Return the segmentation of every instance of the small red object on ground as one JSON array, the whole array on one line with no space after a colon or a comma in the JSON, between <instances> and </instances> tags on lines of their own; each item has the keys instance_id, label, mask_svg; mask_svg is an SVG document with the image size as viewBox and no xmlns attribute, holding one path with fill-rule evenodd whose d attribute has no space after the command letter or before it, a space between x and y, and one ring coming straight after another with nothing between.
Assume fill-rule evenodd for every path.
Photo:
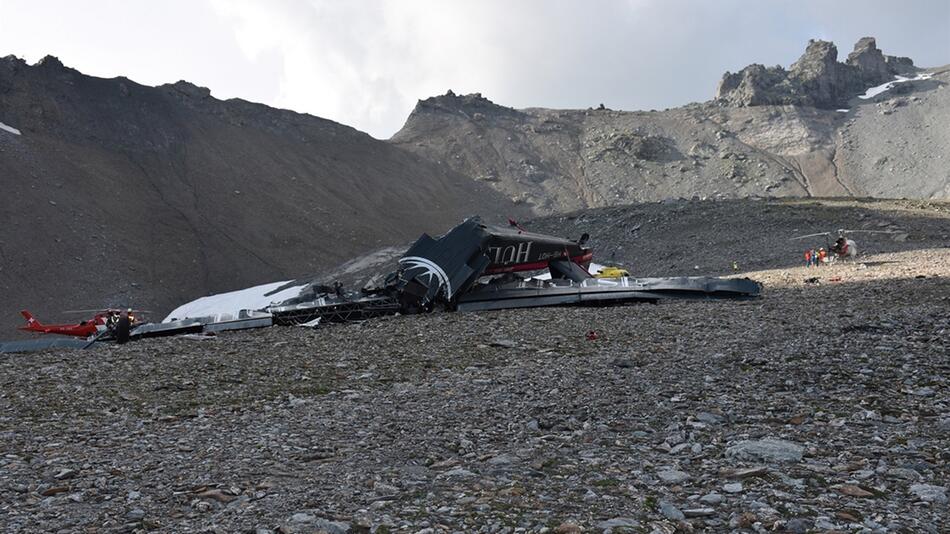
<instances>
[{"instance_id":1,"label":"small red object on ground","mask_svg":"<svg viewBox=\"0 0 950 534\"><path fill-rule=\"evenodd\" d=\"M598 335L596 331L592 330L591 330L587 332L585 337L588 341L592 341L598 339Z\"/></svg>"}]
</instances>

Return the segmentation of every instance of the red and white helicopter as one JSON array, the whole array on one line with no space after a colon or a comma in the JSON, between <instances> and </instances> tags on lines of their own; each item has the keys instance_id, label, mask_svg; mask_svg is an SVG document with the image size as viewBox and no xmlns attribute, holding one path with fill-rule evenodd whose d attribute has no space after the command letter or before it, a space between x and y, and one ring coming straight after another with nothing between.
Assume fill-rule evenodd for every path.
<instances>
[{"instance_id":1,"label":"red and white helicopter","mask_svg":"<svg viewBox=\"0 0 950 534\"><path fill-rule=\"evenodd\" d=\"M862 233L875 233L892 234L892 231L864 230L848 230L840 229L835 232L822 232L794 237L790 239L794 240L798 240L818 237L822 236L825 238L827 250L835 255L834 257L841 259L849 258L853 259L857 257L858 253L857 243L845 234ZM833 245L830 241L830 238L837 236Z\"/></svg>"},{"instance_id":2,"label":"red and white helicopter","mask_svg":"<svg viewBox=\"0 0 950 534\"><path fill-rule=\"evenodd\" d=\"M98 339L109 334L119 343L127 343L132 328L142 322L138 315L146 312L141 310L135 311L130 308L109 308L104 310L77 310L64 313L94 313L93 318L70 324L45 324L36 319L30 312L25 310L20 312L27 322L20 330L45 334L55 334L89 339L93 338Z\"/></svg>"}]
</instances>

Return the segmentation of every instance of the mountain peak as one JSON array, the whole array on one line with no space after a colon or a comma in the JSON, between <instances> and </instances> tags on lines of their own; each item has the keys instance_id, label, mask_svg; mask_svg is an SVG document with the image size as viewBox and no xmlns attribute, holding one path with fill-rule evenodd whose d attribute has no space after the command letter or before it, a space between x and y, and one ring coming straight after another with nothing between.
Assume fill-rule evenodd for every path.
<instances>
[{"instance_id":1,"label":"mountain peak","mask_svg":"<svg viewBox=\"0 0 950 534\"><path fill-rule=\"evenodd\" d=\"M905 57L885 56L877 47L875 37L864 37L859 39L844 63L838 61L838 50L833 42L813 39L809 41L804 53L787 71L779 66L768 68L755 64L749 66L734 74L726 71L717 89L716 99L722 104L740 107L763 105L802 105L829 109L839 107L871 86L883 83L893 78L895 74L904 74L914 69L912 60Z\"/></svg>"},{"instance_id":2,"label":"mountain peak","mask_svg":"<svg viewBox=\"0 0 950 534\"><path fill-rule=\"evenodd\" d=\"M34 64L34 66L39 67L50 69L65 69L65 66L58 57L51 55L46 55Z\"/></svg>"},{"instance_id":3,"label":"mountain peak","mask_svg":"<svg viewBox=\"0 0 950 534\"><path fill-rule=\"evenodd\" d=\"M518 114L517 110L496 104L479 93L459 95L449 89L445 94L432 97L423 100L419 100L412 114L431 112L460 113L470 118L476 118L477 113L481 115L492 114Z\"/></svg>"},{"instance_id":4,"label":"mountain peak","mask_svg":"<svg viewBox=\"0 0 950 534\"><path fill-rule=\"evenodd\" d=\"M809 41L805 51L801 57L790 67L790 73L795 74L801 73L804 74L810 71L825 71L836 67L838 51L834 43L830 41L816 40L813 39Z\"/></svg>"},{"instance_id":5,"label":"mountain peak","mask_svg":"<svg viewBox=\"0 0 950 534\"><path fill-rule=\"evenodd\" d=\"M209 88L196 85L196 84L183 80L180 80L172 84L165 84L159 87L171 89L185 96L198 99L204 99L211 96L211 92Z\"/></svg>"}]
</instances>

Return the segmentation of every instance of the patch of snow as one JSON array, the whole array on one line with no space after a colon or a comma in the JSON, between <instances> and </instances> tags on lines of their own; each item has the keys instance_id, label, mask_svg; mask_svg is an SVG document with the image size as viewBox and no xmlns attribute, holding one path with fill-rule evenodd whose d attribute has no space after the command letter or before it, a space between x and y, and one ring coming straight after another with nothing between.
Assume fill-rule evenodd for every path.
<instances>
[{"instance_id":1,"label":"patch of snow","mask_svg":"<svg viewBox=\"0 0 950 534\"><path fill-rule=\"evenodd\" d=\"M5 124L2 122L0 122L0 130L2 130L11 133L15 135L22 135L20 130L17 129Z\"/></svg>"},{"instance_id":2,"label":"patch of snow","mask_svg":"<svg viewBox=\"0 0 950 534\"><path fill-rule=\"evenodd\" d=\"M182 305L171 312L162 322L168 322L178 319L217 316L219 321L228 320L238 318L241 310L258 310L274 303L278 303L297 296L306 285L294 286L269 295L267 294L288 283L288 281L265 284L235 291L203 297Z\"/></svg>"},{"instance_id":3,"label":"patch of snow","mask_svg":"<svg viewBox=\"0 0 950 534\"><path fill-rule=\"evenodd\" d=\"M890 89L897 84L912 81L926 80L932 77L932 73L923 73L911 78L896 75L894 80L881 85L869 88L864 95L859 95L859 98L864 99L869 99Z\"/></svg>"}]
</instances>

